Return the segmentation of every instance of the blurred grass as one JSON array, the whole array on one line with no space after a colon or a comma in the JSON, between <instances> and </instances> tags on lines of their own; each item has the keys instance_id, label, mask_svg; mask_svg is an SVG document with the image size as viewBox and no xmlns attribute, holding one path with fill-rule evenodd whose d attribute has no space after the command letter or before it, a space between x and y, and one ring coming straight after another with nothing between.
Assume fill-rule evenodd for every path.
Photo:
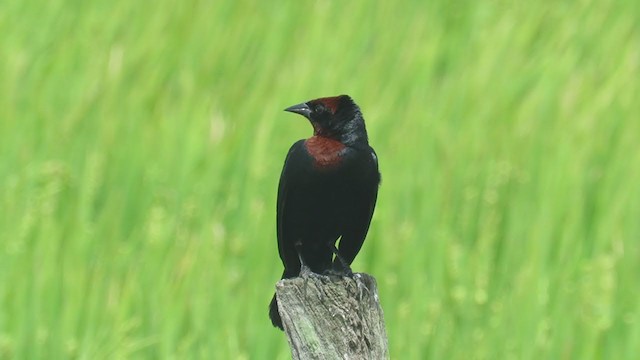
<instances>
[{"instance_id":1,"label":"blurred grass","mask_svg":"<svg viewBox=\"0 0 640 360\"><path fill-rule=\"evenodd\" d=\"M393 359L595 358L635 359L640 352L640 186L640 84L640 12L636 1L454 1L367 3L363 2L131 1L0 1L0 226L0 359L215 358L289 358L285 337L271 327L265 311L281 269L275 245L275 197L280 168L289 145L311 133L309 124L281 111L288 105L316 97L350 93L362 107L381 165L383 183L371 231L354 268L378 277Z\"/></svg>"}]
</instances>

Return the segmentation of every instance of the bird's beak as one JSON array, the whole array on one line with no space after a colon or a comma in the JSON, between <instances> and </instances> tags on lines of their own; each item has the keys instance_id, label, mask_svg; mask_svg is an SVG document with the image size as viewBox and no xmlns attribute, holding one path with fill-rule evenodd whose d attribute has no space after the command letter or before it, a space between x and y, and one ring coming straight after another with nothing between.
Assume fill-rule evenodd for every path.
<instances>
[{"instance_id":1,"label":"bird's beak","mask_svg":"<svg viewBox=\"0 0 640 360\"><path fill-rule=\"evenodd\" d=\"M304 116L308 119L311 113L311 110L307 104L305 103L300 103L302 104L293 105L283 110L286 111L299 114Z\"/></svg>"}]
</instances>

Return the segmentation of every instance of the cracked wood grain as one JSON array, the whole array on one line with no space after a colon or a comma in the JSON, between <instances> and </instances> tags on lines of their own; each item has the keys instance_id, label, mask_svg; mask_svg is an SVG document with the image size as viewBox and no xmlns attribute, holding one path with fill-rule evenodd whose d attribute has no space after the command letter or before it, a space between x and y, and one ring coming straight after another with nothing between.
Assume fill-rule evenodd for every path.
<instances>
[{"instance_id":1,"label":"cracked wood grain","mask_svg":"<svg viewBox=\"0 0 640 360\"><path fill-rule=\"evenodd\" d=\"M295 278L282 280L277 283L276 288L279 309L292 354L293 359L389 359L387 340L383 314L378 298L376 281L372 276L362 273L357 273L350 277L323 276L311 273Z\"/></svg>"}]
</instances>

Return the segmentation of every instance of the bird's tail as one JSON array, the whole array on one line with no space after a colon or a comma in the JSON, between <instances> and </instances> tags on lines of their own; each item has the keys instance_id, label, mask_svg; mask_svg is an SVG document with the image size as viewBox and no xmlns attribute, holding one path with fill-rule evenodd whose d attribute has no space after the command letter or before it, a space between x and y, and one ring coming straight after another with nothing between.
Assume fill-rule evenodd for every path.
<instances>
[{"instance_id":1,"label":"bird's tail","mask_svg":"<svg viewBox=\"0 0 640 360\"><path fill-rule=\"evenodd\" d=\"M269 306L269 316L274 327L281 329L279 330L283 330L283 326L281 317L278 310L278 305L275 293L274 295Z\"/></svg>"},{"instance_id":2,"label":"bird's tail","mask_svg":"<svg viewBox=\"0 0 640 360\"><path fill-rule=\"evenodd\" d=\"M278 310L278 304L277 299L275 293L269 305L269 317L274 327L281 329L279 330L284 330L281 317ZM286 268L282 275L281 279L294 277L297 275L292 275L288 273Z\"/></svg>"}]
</instances>

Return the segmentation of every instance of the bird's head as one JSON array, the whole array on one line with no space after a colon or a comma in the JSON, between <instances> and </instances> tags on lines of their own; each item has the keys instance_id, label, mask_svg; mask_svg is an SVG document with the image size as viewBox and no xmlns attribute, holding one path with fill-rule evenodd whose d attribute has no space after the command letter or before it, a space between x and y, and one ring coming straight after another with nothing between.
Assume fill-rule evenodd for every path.
<instances>
[{"instance_id":1,"label":"bird's head","mask_svg":"<svg viewBox=\"0 0 640 360\"><path fill-rule=\"evenodd\" d=\"M341 96L319 98L285 108L285 111L296 113L305 116L311 123L314 129L314 135L327 137L335 139L349 145L364 141L364 143L368 143L366 130L363 118L359 108L349 95L339 95Z\"/></svg>"}]
</instances>

